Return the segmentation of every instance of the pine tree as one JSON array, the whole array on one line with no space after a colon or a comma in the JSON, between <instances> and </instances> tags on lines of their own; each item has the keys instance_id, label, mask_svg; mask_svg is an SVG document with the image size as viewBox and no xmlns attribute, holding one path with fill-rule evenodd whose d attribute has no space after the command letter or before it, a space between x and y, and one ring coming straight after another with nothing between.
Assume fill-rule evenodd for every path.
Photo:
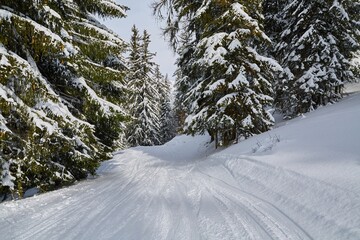
<instances>
[{"instance_id":1,"label":"pine tree","mask_svg":"<svg viewBox=\"0 0 360 240\"><path fill-rule=\"evenodd\" d=\"M348 7L347 7L352 26L353 30L354 39L355 38L357 42L357 46L353 51L352 59L351 63L352 69L355 75L355 81L359 82L360 80L360 2L358 1L352 1L354 2L350 2L352 6Z\"/></svg>"},{"instance_id":2,"label":"pine tree","mask_svg":"<svg viewBox=\"0 0 360 240\"><path fill-rule=\"evenodd\" d=\"M157 88L159 92L160 97L158 103L160 112L159 113L160 124L159 131L161 143L163 144L175 137L175 130L174 117L173 110L171 106L171 87L170 82L167 75L163 76L160 71L158 64L155 68L155 79L157 83Z\"/></svg>"},{"instance_id":3,"label":"pine tree","mask_svg":"<svg viewBox=\"0 0 360 240\"><path fill-rule=\"evenodd\" d=\"M93 18L90 14L98 14L104 17L124 17L125 7L116 5L112 0L96 1L59 1L55 0L41 1L8 1L0 0L0 140L1 144L0 169L0 196L11 192L14 198L20 196L29 188L36 187L44 192L85 177L90 173L94 174L100 160L110 157L108 152L120 144L122 124L125 115L120 105L123 101L125 89L123 85L123 70L107 67L105 63L110 56L120 59L125 44L122 40ZM118 92L118 98L113 94Z\"/></svg>"},{"instance_id":4,"label":"pine tree","mask_svg":"<svg viewBox=\"0 0 360 240\"><path fill-rule=\"evenodd\" d=\"M185 91L183 92L184 88L188 88L185 86L182 90L181 85L186 81L183 81L184 79L179 69L177 69L175 73L175 77L176 77L175 81L174 104L174 125L176 132L180 134L184 133L185 119L186 121L187 114L189 111L189 109L187 105L184 100L184 97L186 92Z\"/></svg>"},{"instance_id":5,"label":"pine tree","mask_svg":"<svg viewBox=\"0 0 360 240\"><path fill-rule=\"evenodd\" d=\"M341 98L344 82L352 80L354 75L350 68L350 60L353 52L358 47L358 43L355 37L354 26L351 22L350 16L348 12L353 6L353 1L325 1L321 0L309 1L295 0L297 1L288 1L284 8L280 9L276 16L282 23L282 27L273 34L276 44L274 52L275 56L283 66L285 70L277 87L277 97L276 101L279 108L288 116L293 116L310 111L329 102L334 102Z\"/></svg>"},{"instance_id":6,"label":"pine tree","mask_svg":"<svg viewBox=\"0 0 360 240\"><path fill-rule=\"evenodd\" d=\"M196 48L196 41L193 35L190 31L182 31L179 36L177 53L179 57L178 56L177 62L178 68L175 73L176 78L175 83L175 100L174 104L176 123L177 127L176 128L178 133L184 133L185 122L191 107L191 101L187 101L187 97L186 95L189 91L191 87L195 82L197 78L196 76L200 76L202 74L195 69L194 67L196 59L192 57L195 52Z\"/></svg>"},{"instance_id":7,"label":"pine tree","mask_svg":"<svg viewBox=\"0 0 360 240\"><path fill-rule=\"evenodd\" d=\"M217 146L235 141L242 137L247 137L267 130L273 125L273 117L265 110L272 102L271 84L273 71L268 68L280 70L280 66L273 60L261 55L257 51L263 44L267 44L269 40L259 23L262 19L260 1L239 3L238 1L216 1L210 0L195 3L184 1L173 1L174 10L178 13L174 20L168 22L182 22L182 16L185 20L184 32L192 33L193 43L196 47L190 56L186 56L186 51L180 56L179 65L182 76L180 86L186 86L184 79L189 79L190 85L185 98L191 108L186 121L186 132L193 134L208 131L214 140Z\"/></svg>"},{"instance_id":8,"label":"pine tree","mask_svg":"<svg viewBox=\"0 0 360 240\"><path fill-rule=\"evenodd\" d=\"M286 24L285 20L282 18L281 13L288 2L288 0L266 0L264 1L263 2L263 13L265 18L264 27L267 35L273 39L275 39L277 35L281 32L281 30Z\"/></svg>"},{"instance_id":9,"label":"pine tree","mask_svg":"<svg viewBox=\"0 0 360 240\"><path fill-rule=\"evenodd\" d=\"M159 94L156 88L156 83L153 76L153 70L154 62L152 61L154 54L149 51L150 36L145 30L143 36L139 35L138 29L134 26L132 29L132 35L130 44L129 65L128 85L131 91L130 106L130 113L133 119L128 128L127 133L128 142L133 146L139 146L137 145L146 146L157 145L161 143L159 132L159 109L156 99L159 99Z\"/></svg>"}]
</instances>

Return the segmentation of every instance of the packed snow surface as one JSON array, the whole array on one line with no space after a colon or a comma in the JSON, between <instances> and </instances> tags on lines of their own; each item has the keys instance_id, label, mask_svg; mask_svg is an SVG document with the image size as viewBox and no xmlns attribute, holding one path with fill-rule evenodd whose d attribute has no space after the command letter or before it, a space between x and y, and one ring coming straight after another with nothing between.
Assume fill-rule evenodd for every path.
<instances>
[{"instance_id":1,"label":"packed snow surface","mask_svg":"<svg viewBox=\"0 0 360 240\"><path fill-rule=\"evenodd\" d=\"M153 147L138 147L116 153L113 159L102 164L97 178L81 182L74 186L18 201L0 203L0 239L35 239L39 240L62 239L127 239L237 239L281 239L285 240L324 239L360 239L360 93L348 97L339 103L325 107L288 122L284 122L272 131L254 137L225 149L215 150L212 144L208 144L209 136L179 136L163 146Z\"/></svg>"}]
</instances>

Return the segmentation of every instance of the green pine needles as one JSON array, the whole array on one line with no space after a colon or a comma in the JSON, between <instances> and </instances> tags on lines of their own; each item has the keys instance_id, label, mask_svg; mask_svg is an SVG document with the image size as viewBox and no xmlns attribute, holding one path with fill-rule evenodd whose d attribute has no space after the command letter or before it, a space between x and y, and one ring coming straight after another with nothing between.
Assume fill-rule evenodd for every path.
<instances>
[{"instance_id":1,"label":"green pine needles","mask_svg":"<svg viewBox=\"0 0 360 240\"><path fill-rule=\"evenodd\" d=\"M0 1L0 151L0 200L11 194L13 198L21 197L27 189L36 187L41 191L48 191L84 178L89 174L94 174L101 160L107 159L115 148L123 147L127 144L123 136L127 114L123 109L127 91L124 80L126 65L122 56L126 46L123 40L100 24L91 14L96 14L102 17L124 17L127 7L117 5L113 0L61 1L54 0L42 1Z\"/></svg>"},{"instance_id":2,"label":"green pine needles","mask_svg":"<svg viewBox=\"0 0 360 240\"><path fill-rule=\"evenodd\" d=\"M180 114L186 111L187 116L184 122L184 131L189 134L203 133L207 131L215 142L215 146L222 146L270 129L274 121L267 108L272 104L272 81L276 72L282 70L278 63L262 54L260 50L265 45L270 44L270 40L265 34L262 29L261 1L239 3L239 1L219 1L211 0L194 3L189 1L159 1L154 10L161 13L161 8L169 6L174 8L168 9L168 27L164 32L169 35L172 44L179 54L178 65L177 97L181 98L180 102L185 102L185 106L178 105L183 109L176 111ZM183 116L178 116L178 119L183 119Z\"/></svg>"},{"instance_id":3,"label":"green pine needles","mask_svg":"<svg viewBox=\"0 0 360 240\"><path fill-rule=\"evenodd\" d=\"M356 80L359 76L359 61L354 58L360 55L360 4L358 0L280 0L207 0L201 1L179 0L157 0L154 4L154 13L165 21L164 33L178 56L175 87L174 110L171 101L171 85L168 77L161 74L159 67L154 61L155 54L150 51L150 34L146 31L140 34L137 28L133 27L130 43L126 43L118 36L97 21L94 16L105 18L125 18L127 7L119 5L113 0L0 0L0 199L19 198L30 188L46 191L64 186L95 173L100 161L109 158L113 150L130 146L163 144L175 135L175 130L189 134L209 133L216 147L227 145L271 129L274 123L273 114L274 108L290 118L343 98L344 83Z\"/></svg>"},{"instance_id":4,"label":"green pine needles","mask_svg":"<svg viewBox=\"0 0 360 240\"><path fill-rule=\"evenodd\" d=\"M127 140L131 146L149 146L162 144L174 137L172 115L172 111L170 103L170 84L167 78L160 73L159 66L153 60L155 54L148 49L151 42L150 37L146 29L141 36L136 26L133 26L130 44L128 61L129 67L129 73L127 76L127 80L130 96L128 110L133 119L129 123L127 130Z\"/></svg>"},{"instance_id":5,"label":"green pine needles","mask_svg":"<svg viewBox=\"0 0 360 240\"><path fill-rule=\"evenodd\" d=\"M184 0L158 0L153 4L154 14L165 21L164 33L173 48L178 54L178 69L176 73L176 97L175 104L179 130L189 134L194 134L208 132L218 147L269 130L275 122L269 110L275 107L287 117L294 117L341 98L344 84L356 78L356 64L351 61L359 49L359 1L319 0L312 1L270 0L261 1L233 0L222 1L218 0L190 1Z\"/></svg>"},{"instance_id":6,"label":"green pine needles","mask_svg":"<svg viewBox=\"0 0 360 240\"><path fill-rule=\"evenodd\" d=\"M287 116L292 117L315 109L319 106L334 102L342 98L343 87L346 82L354 81L355 76L351 64L351 60L359 45L357 37L359 30L358 20L359 10L359 4L355 1L317 0L315 1L285 1L273 9L273 14L267 14L268 24L278 26L268 33L273 36L274 42L273 55L285 69L276 84L276 106ZM274 5L276 1L266 1L269 6Z\"/></svg>"}]
</instances>

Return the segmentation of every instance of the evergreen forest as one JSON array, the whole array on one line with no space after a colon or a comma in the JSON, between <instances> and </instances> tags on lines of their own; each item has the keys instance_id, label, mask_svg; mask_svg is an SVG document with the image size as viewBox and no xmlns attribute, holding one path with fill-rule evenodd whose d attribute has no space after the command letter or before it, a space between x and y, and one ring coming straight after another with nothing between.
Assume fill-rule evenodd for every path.
<instances>
[{"instance_id":1,"label":"evergreen forest","mask_svg":"<svg viewBox=\"0 0 360 240\"><path fill-rule=\"evenodd\" d=\"M292 118L327 104L336 102L344 96L343 91L345 83L359 81L359 61L353 61L360 56L360 2L356 0L201 0L154 0L152 7L155 17L162 20L164 27L164 34L177 56L177 69L175 73L174 94L169 77L161 73L159 65L154 61L155 53L150 51L151 37L147 31L140 32L135 24L131 30L132 36L128 43L97 19L119 18L119 25L129 9L113 0L0 0L0 200L22 198L27 190L36 188L40 192L50 191L96 174L96 170L102 161L110 159L115 150L138 146L162 145L179 133L194 135L208 133L216 147L226 146L271 129L274 124L274 112L281 113L284 118Z\"/></svg>"},{"instance_id":2,"label":"evergreen forest","mask_svg":"<svg viewBox=\"0 0 360 240\"><path fill-rule=\"evenodd\" d=\"M359 0L316 0L312 1L296 0L207 0L199 1L177 0L157 0L153 5L154 14L165 22L164 33L173 49L178 54L175 88L175 112L179 130L188 134L201 134L207 131L217 146L224 146L266 131L274 126L274 112L282 114L285 119L290 119L324 105L334 103L343 97L344 84L359 80L359 70L360 4Z\"/></svg>"}]
</instances>

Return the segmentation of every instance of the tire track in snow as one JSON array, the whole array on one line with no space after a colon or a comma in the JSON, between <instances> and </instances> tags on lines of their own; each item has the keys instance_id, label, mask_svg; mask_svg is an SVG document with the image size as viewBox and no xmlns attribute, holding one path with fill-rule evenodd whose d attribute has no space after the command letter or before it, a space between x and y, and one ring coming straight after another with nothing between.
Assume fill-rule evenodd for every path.
<instances>
[{"instance_id":1,"label":"tire track in snow","mask_svg":"<svg viewBox=\"0 0 360 240\"><path fill-rule=\"evenodd\" d=\"M115 174L108 174L98 179L101 186L98 185L96 193L86 195L88 188L92 188L85 182L86 186L79 188L86 192L78 191L82 197L78 196L76 202L66 197L65 201L71 201L66 207L62 206L65 202L59 202L48 208L52 203L46 204L44 210L32 216L33 221L29 221L28 218L16 222L13 239L41 239L42 233L59 226L64 225L58 232L59 236L63 234L68 237L70 231L72 236L78 239L85 239L82 226L94 226L93 219L106 219L117 207L121 208L127 205L122 205L125 201L138 200L134 197L128 197L136 192L136 188L130 187L139 176L139 164L134 164L129 176L129 180L125 183L117 178L113 181ZM147 179L152 177L148 175L149 171L145 172L141 171L142 175L140 182L147 182ZM95 223L98 226L90 227L88 233L96 233L99 229L100 223ZM24 228L17 228L16 225L27 226ZM88 205L81 208L83 202ZM67 189L63 189L59 192L66 192ZM119 187L121 191L113 191ZM65 222L69 222L70 228ZM38 225L40 219L42 224ZM138 213L142 210L138 208ZM84 184L80 183L78 187ZM141 185L136 187L140 189ZM84 234L90 236L92 234ZM114 194L107 194L111 192ZM67 211L60 211L63 209Z\"/></svg>"},{"instance_id":2,"label":"tire track in snow","mask_svg":"<svg viewBox=\"0 0 360 240\"><path fill-rule=\"evenodd\" d=\"M239 211L247 213L250 218L254 220L253 224L257 225L260 229L264 231L269 238L267 239L296 239L300 240L307 239L312 239L310 235L288 216L275 206L267 201L254 195L248 193L239 188L229 184L222 180L205 173L199 170L199 172L208 178L207 180L213 184L210 185L206 180L204 183L217 199L229 209L239 209ZM264 239L265 235L261 235L259 239ZM253 204L253 202L257 202L257 204Z\"/></svg>"},{"instance_id":3,"label":"tire track in snow","mask_svg":"<svg viewBox=\"0 0 360 240\"><path fill-rule=\"evenodd\" d=\"M129 240L134 239L228 239L259 239L263 240L270 239L304 240L313 238L296 221L286 214L289 212L279 208L275 204L273 195L277 193L264 184L247 170L255 169L258 174L279 174L280 180L287 180L293 178L301 184L301 180L287 172L261 164L251 162L246 170L233 173L226 156L224 160L213 155L209 160L183 164L166 160L135 150L129 149L124 157L114 161L114 166L106 166L102 169L104 174L97 179L81 183L70 188L43 195L36 199L24 200L30 204L24 204L23 218L14 223L13 233L9 239L87 239L124 239ZM38 199L40 203L48 203L47 198L51 200L44 208L32 215L33 219L25 214L31 212ZM53 196L59 196L65 198L59 201ZM271 198L266 198L265 194L270 192ZM240 185L242 181L249 186ZM242 159L235 159L232 163L236 162ZM50 233L56 231L56 236ZM0 226L0 232L4 231ZM286 207L292 206L287 203Z\"/></svg>"},{"instance_id":4,"label":"tire track in snow","mask_svg":"<svg viewBox=\"0 0 360 240\"><path fill-rule=\"evenodd\" d=\"M106 232L103 238L110 238L118 233L122 233L127 226L139 219L143 218L143 215L151 209L151 205L155 197L143 190L154 186L150 183L152 183L160 170L160 168L147 168L147 171L144 171L144 168L140 168L141 163L141 159L136 159L136 166L137 171L129 175L130 180L129 185L133 186L127 190L129 191L124 191L124 194L120 193L117 194L110 199L109 203L104 212L97 213L94 218L99 218L103 220L103 224L98 224L103 232ZM115 222L117 223L115 231L111 226L111 222ZM135 209L131 202L145 203L135 205ZM130 236L126 239L137 239ZM112 220L107 224L108 219ZM96 233L99 229L93 231L93 232ZM89 238L93 235L89 234Z\"/></svg>"},{"instance_id":5,"label":"tire track in snow","mask_svg":"<svg viewBox=\"0 0 360 240\"><path fill-rule=\"evenodd\" d=\"M358 239L360 236L360 232L358 228L360 222L349 222L349 216L360 213L360 197L356 193L337 186L282 168L274 166L248 158L231 155L223 155L219 158L214 156L223 166L234 179L238 183L242 183L241 191L253 197L263 196L262 198L282 212L288 212L297 215L297 220L292 222L299 227L305 224L309 226L308 221L312 220L311 227L312 229L311 234L314 239L324 239L321 233L323 231L331 232L332 239ZM332 206L330 209L323 201L332 201ZM231 168L243 170L232 172ZM300 218L298 212L301 213ZM354 200L359 198L359 201ZM349 225L354 227L348 227Z\"/></svg>"},{"instance_id":6,"label":"tire track in snow","mask_svg":"<svg viewBox=\"0 0 360 240\"><path fill-rule=\"evenodd\" d=\"M300 231L301 232L305 234L308 239L312 239L312 238L302 227L286 214L276 206L270 202L265 199L254 194L243 190L238 187L231 185L220 179L218 179L218 180L232 188L235 188L238 192L242 192L242 193L255 199L265 203L273 208L290 222L294 224L296 228L298 228ZM236 181L236 179L232 172L230 170L226 165L222 164L222 165L226 171L230 174L232 178Z\"/></svg>"},{"instance_id":7,"label":"tire track in snow","mask_svg":"<svg viewBox=\"0 0 360 240\"><path fill-rule=\"evenodd\" d=\"M241 211L242 215L243 216L239 217L234 210L233 206L231 206L228 202L218 195L213 192L215 191L205 185L204 185L209 195L207 199L211 199L213 200L211 204L214 205L210 208L215 208L219 213L224 220L225 221L220 221L226 223L219 226L219 224L215 224L215 225L221 229L212 229L214 227L214 220L205 222L205 225L210 225L205 227L207 233L210 229L217 232L224 231L228 234L225 239L270 239L265 236L270 236L261 225L258 224L251 214L249 214L245 211ZM207 213L203 211L202 215L207 215ZM230 228L231 231L226 230ZM204 218L201 215L200 218ZM216 222L220 222L218 219Z\"/></svg>"}]
</instances>

